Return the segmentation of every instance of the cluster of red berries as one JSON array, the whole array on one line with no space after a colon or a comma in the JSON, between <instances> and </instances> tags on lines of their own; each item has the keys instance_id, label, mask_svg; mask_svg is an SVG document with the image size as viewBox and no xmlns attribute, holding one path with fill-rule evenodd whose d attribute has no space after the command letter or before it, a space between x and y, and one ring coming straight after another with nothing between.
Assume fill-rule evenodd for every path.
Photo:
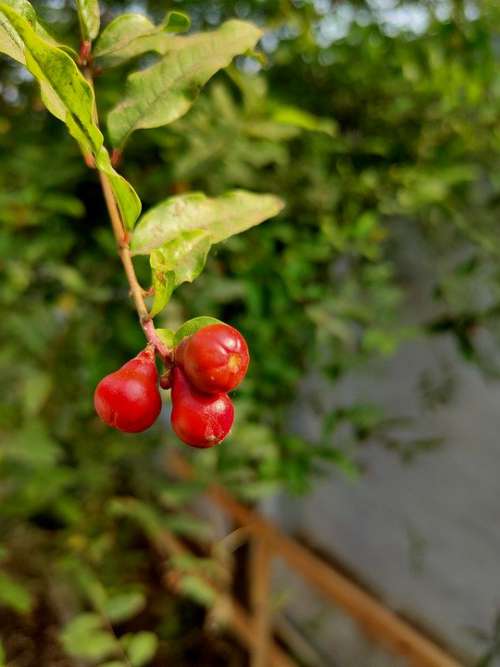
<instances>
[{"instance_id":1,"label":"cluster of red berries","mask_svg":"<svg viewBox=\"0 0 500 667\"><path fill-rule=\"evenodd\" d=\"M178 437L187 444L199 448L206 448L219 444L228 434L234 421L234 407L227 393L237 387L245 376L249 363L249 351L245 340L237 330L223 322L206 326L190 336L183 339L174 351L174 363L168 378L172 402L171 425ZM121 431L132 433L144 431L155 422L161 412L160 382L153 349L149 346L115 372L103 378L96 388L94 402L97 413L105 423Z\"/></svg>"}]
</instances>

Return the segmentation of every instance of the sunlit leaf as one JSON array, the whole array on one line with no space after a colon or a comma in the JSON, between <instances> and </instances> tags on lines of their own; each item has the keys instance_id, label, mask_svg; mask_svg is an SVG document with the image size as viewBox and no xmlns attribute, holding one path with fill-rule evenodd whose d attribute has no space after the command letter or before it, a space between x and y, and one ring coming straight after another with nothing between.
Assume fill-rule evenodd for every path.
<instances>
[{"instance_id":1,"label":"sunlit leaf","mask_svg":"<svg viewBox=\"0 0 500 667\"><path fill-rule=\"evenodd\" d=\"M140 14L129 13L118 16L106 26L95 45L93 54L99 64L104 67L111 67L119 65L126 61L149 51L153 51L164 55L174 42L173 32L182 32L188 30L190 26L190 19L186 14L176 11L170 11L161 25L156 26L146 17Z\"/></svg>"},{"instance_id":2,"label":"sunlit leaf","mask_svg":"<svg viewBox=\"0 0 500 667\"><path fill-rule=\"evenodd\" d=\"M15 30L13 30L7 17L0 12L0 52L4 53L24 64L24 48L22 40L20 39ZM36 20L36 14L31 4L25 0L4 0L4 4L10 7L31 24L34 25Z\"/></svg>"},{"instance_id":3,"label":"sunlit leaf","mask_svg":"<svg viewBox=\"0 0 500 667\"><path fill-rule=\"evenodd\" d=\"M203 85L220 69L228 65L236 55L241 54L255 46L262 32L252 24L237 20L229 20L215 31L182 37L177 37L171 51L158 62L145 70L131 74L128 78L125 98L108 114L108 128L113 145L122 146L132 132L138 129L152 128L171 123L188 111Z\"/></svg>"},{"instance_id":4,"label":"sunlit leaf","mask_svg":"<svg viewBox=\"0 0 500 667\"><path fill-rule=\"evenodd\" d=\"M164 271L156 269L152 267L152 285L154 292L154 296L153 303L150 310L150 316L154 317L164 309L168 303L175 287L175 271Z\"/></svg>"},{"instance_id":5,"label":"sunlit leaf","mask_svg":"<svg viewBox=\"0 0 500 667\"><path fill-rule=\"evenodd\" d=\"M49 42L38 34L31 23L2 0L0 4L0 51L7 53L26 66L40 84L43 102L51 113L66 124L70 133L77 141L85 154L93 154L98 168L109 176L125 225L131 229L140 213L140 200L130 184L113 169L107 152L103 145L103 137L93 118L94 97L92 89L79 70L72 58L60 48ZM5 34L10 35L10 42L3 39Z\"/></svg>"},{"instance_id":6,"label":"sunlit leaf","mask_svg":"<svg viewBox=\"0 0 500 667\"><path fill-rule=\"evenodd\" d=\"M81 29L82 35L84 40L91 41L95 39L99 33L100 23L100 12L98 0L76 0L76 2Z\"/></svg>"},{"instance_id":7,"label":"sunlit leaf","mask_svg":"<svg viewBox=\"0 0 500 667\"><path fill-rule=\"evenodd\" d=\"M199 229L209 230L212 243L216 243L250 228L279 213L285 204L275 195L250 193L242 190L236 190L217 198L209 198L201 193L191 193L170 198L151 209L143 216L137 225L132 238L131 245L133 254L147 254L176 237L179 233Z\"/></svg>"}]
</instances>

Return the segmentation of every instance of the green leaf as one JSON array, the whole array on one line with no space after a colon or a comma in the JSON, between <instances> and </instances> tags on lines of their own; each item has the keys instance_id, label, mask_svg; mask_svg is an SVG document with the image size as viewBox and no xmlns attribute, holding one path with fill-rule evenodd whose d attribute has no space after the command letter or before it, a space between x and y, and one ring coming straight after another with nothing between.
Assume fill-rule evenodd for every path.
<instances>
[{"instance_id":1,"label":"green leaf","mask_svg":"<svg viewBox=\"0 0 500 667\"><path fill-rule=\"evenodd\" d=\"M31 370L23 384L23 392L24 412L27 417L33 417L40 411L47 399L52 387L52 377L47 373L41 371Z\"/></svg>"},{"instance_id":2,"label":"green leaf","mask_svg":"<svg viewBox=\"0 0 500 667\"><path fill-rule=\"evenodd\" d=\"M152 252L150 258L152 273L152 280L154 291L154 301L150 314L152 318L164 309L168 302L174 289L184 282L191 282L202 272L211 244L210 234L203 230L194 230L190 232L181 233L178 237Z\"/></svg>"},{"instance_id":3,"label":"green leaf","mask_svg":"<svg viewBox=\"0 0 500 667\"><path fill-rule=\"evenodd\" d=\"M28 589L13 579L4 572L0 572L0 605L5 605L22 614L29 612L32 606L32 597Z\"/></svg>"},{"instance_id":4,"label":"green leaf","mask_svg":"<svg viewBox=\"0 0 500 667\"><path fill-rule=\"evenodd\" d=\"M0 667L6 667L6 663L7 659L5 649L4 649L2 641L0 641Z\"/></svg>"},{"instance_id":5,"label":"green leaf","mask_svg":"<svg viewBox=\"0 0 500 667\"><path fill-rule=\"evenodd\" d=\"M141 207L140 200L131 185L113 169L108 153L104 147L102 134L94 121L94 95L92 89L79 70L72 58L60 48L38 34L30 21L14 11L5 1L0 0L0 51L12 56L26 67L40 83L42 99L48 110L55 116L66 124L71 135L77 140L83 152L94 156L98 169L108 175L124 222L128 229L132 228L140 213ZM5 41L4 36L7 32L11 41Z\"/></svg>"},{"instance_id":6,"label":"green leaf","mask_svg":"<svg viewBox=\"0 0 500 667\"><path fill-rule=\"evenodd\" d=\"M149 313L151 317L155 317L157 315L166 307L175 288L175 272L171 271L163 272L160 270L154 269L152 265L152 285L154 292L154 298L152 306Z\"/></svg>"},{"instance_id":7,"label":"green leaf","mask_svg":"<svg viewBox=\"0 0 500 667\"><path fill-rule=\"evenodd\" d=\"M165 517L165 526L174 533L186 537L200 540L205 539L209 539L212 535L210 524L203 520L189 514L177 512L176 513Z\"/></svg>"},{"instance_id":8,"label":"green leaf","mask_svg":"<svg viewBox=\"0 0 500 667\"><path fill-rule=\"evenodd\" d=\"M306 111L296 107L290 106L279 106L274 109L272 116L274 121L284 125L288 125L302 129L312 131L322 132L330 136L335 136L337 129L336 123L332 119L324 118L320 118Z\"/></svg>"},{"instance_id":9,"label":"green leaf","mask_svg":"<svg viewBox=\"0 0 500 667\"><path fill-rule=\"evenodd\" d=\"M111 597L105 602L103 611L110 620L114 623L118 623L129 619L141 611L144 607L146 602L145 597L140 591L132 591Z\"/></svg>"},{"instance_id":10,"label":"green leaf","mask_svg":"<svg viewBox=\"0 0 500 667\"><path fill-rule=\"evenodd\" d=\"M157 650L158 642L156 635L151 632L144 631L136 633L124 635L121 640L132 667L142 667L152 660Z\"/></svg>"},{"instance_id":11,"label":"green leaf","mask_svg":"<svg viewBox=\"0 0 500 667\"><path fill-rule=\"evenodd\" d=\"M126 228L132 230L141 212L141 202L137 194L129 182L113 169L107 150L102 146L96 155L96 164L99 170L107 174L110 180L113 191L116 198L123 222Z\"/></svg>"},{"instance_id":12,"label":"green leaf","mask_svg":"<svg viewBox=\"0 0 500 667\"><path fill-rule=\"evenodd\" d=\"M24 63L24 47L22 41L10 24L6 16L0 13L0 52L4 53L16 60ZM4 0L4 4L9 6L28 22L33 25L36 20L36 14L31 4L25 0Z\"/></svg>"},{"instance_id":13,"label":"green leaf","mask_svg":"<svg viewBox=\"0 0 500 667\"><path fill-rule=\"evenodd\" d=\"M159 328L161 329L156 329L156 333L160 340L165 344L167 348L171 349L174 345L174 333L171 329Z\"/></svg>"},{"instance_id":14,"label":"green leaf","mask_svg":"<svg viewBox=\"0 0 500 667\"><path fill-rule=\"evenodd\" d=\"M161 247L151 253L151 264L156 268L163 271L173 271L175 274L175 287L185 282L191 282L202 272L211 244L211 238L209 233L204 230L194 230L187 232L183 232L175 239L166 243Z\"/></svg>"},{"instance_id":15,"label":"green leaf","mask_svg":"<svg viewBox=\"0 0 500 667\"><path fill-rule=\"evenodd\" d=\"M234 57L254 47L261 35L261 31L253 24L237 20L229 20L215 31L182 37L177 37L173 49L158 62L145 70L131 74L128 78L125 98L108 114L108 128L113 145L122 146L134 130L158 127L172 122L187 112L196 98L202 86L220 69L229 65Z\"/></svg>"},{"instance_id":16,"label":"green leaf","mask_svg":"<svg viewBox=\"0 0 500 667\"><path fill-rule=\"evenodd\" d=\"M159 497L161 504L169 509L178 509L197 498L207 486L202 482L197 480L184 482L178 481L174 483L171 482L160 492ZM173 338L169 348L174 346Z\"/></svg>"},{"instance_id":17,"label":"green leaf","mask_svg":"<svg viewBox=\"0 0 500 667\"><path fill-rule=\"evenodd\" d=\"M47 431L45 424L32 418L14 434L11 435L2 442L1 455L7 459L13 461L35 468L50 468L55 465L59 458L61 453L58 443L53 440Z\"/></svg>"},{"instance_id":18,"label":"green leaf","mask_svg":"<svg viewBox=\"0 0 500 667\"><path fill-rule=\"evenodd\" d=\"M155 250L151 253L150 260L155 298L150 314L154 318L166 305L175 287L185 282L191 282L202 272L211 244L210 234L203 230L194 230L189 232L182 233L175 239L166 243L160 248Z\"/></svg>"},{"instance_id":19,"label":"green leaf","mask_svg":"<svg viewBox=\"0 0 500 667\"><path fill-rule=\"evenodd\" d=\"M164 517L157 512L154 508L147 504L133 498L120 498L116 497L111 500L109 504L109 511L112 516L128 518L136 522L147 535L154 537L161 533L164 527Z\"/></svg>"},{"instance_id":20,"label":"green leaf","mask_svg":"<svg viewBox=\"0 0 500 667\"><path fill-rule=\"evenodd\" d=\"M201 578L194 575L186 575L181 578L180 583L180 593L191 599L201 605L207 607L212 607L216 599L216 594L213 588Z\"/></svg>"},{"instance_id":21,"label":"green leaf","mask_svg":"<svg viewBox=\"0 0 500 667\"><path fill-rule=\"evenodd\" d=\"M117 642L114 636L109 632L102 628L102 620L97 614L89 613L84 613L75 617L70 623L66 625L61 634L61 641L66 652L75 657L87 660L102 660L113 654L117 649Z\"/></svg>"},{"instance_id":22,"label":"green leaf","mask_svg":"<svg viewBox=\"0 0 500 667\"><path fill-rule=\"evenodd\" d=\"M84 40L91 41L95 39L99 33L100 23L100 12L98 0L76 0L77 9L79 18L82 36Z\"/></svg>"},{"instance_id":23,"label":"green leaf","mask_svg":"<svg viewBox=\"0 0 500 667\"><path fill-rule=\"evenodd\" d=\"M118 661L110 661L112 662L107 662L100 665L98 666L101 667L129 667L124 662Z\"/></svg>"},{"instance_id":24,"label":"green leaf","mask_svg":"<svg viewBox=\"0 0 500 667\"><path fill-rule=\"evenodd\" d=\"M86 152L92 152L92 148L102 146L102 136L93 121L92 112L94 102L92 90L73 61L64 51L48 42L37 34L32 24L2 1L0 5L0 23L7 28L21 50L16 58L31 72L40 83L43 101L51 113L67 124L70 132ZM0 41L0 49L4 46Z\"/></svg>"},{"instance_id":25,"label":"green leaf","mask_svg":"<svg viewBox=\"0 0 500 667\"><path fill-rule=\"evenodd\" d=\"M188 30L190 26L190 19L186 14L176 11L170 11L160 26L155 26L149 19L142 15L131 13L121 15L117 17L106 26L95 45L93 54L100 66L111 67L119 65L134 57L153 51L164 55L174 43L173 32L182 32Z\"/></svg>"},{"instance_id":26,"label":"green leaf","mask_svg":"<svg viewBox=\"0 0 500 667\"><path fill-rule=\"evenodd\" d=\"M220 320L207 316L200 316L187 321L175 332L173 346L175 347L185 338L192 335L201 329L209 325L220 323Z\"/></svg>"},{"instance_id":27,"label":"green leaf","mask_svg":"<svg viewBox=\"0 0 500 667\"><path fill-rule=\"evenodd\" d=\"M197 229L210 231L211 243L216 243L250 228L279 213L285 204L277 197L269 194L258 194L240 190L236 190L216 198L208 198L202 193L192 193L171 197L148 211L140 220L136 227L131 242L132 254L148 254L155 249L177 237L180 233Z\"/></svg>"}]
</instances>

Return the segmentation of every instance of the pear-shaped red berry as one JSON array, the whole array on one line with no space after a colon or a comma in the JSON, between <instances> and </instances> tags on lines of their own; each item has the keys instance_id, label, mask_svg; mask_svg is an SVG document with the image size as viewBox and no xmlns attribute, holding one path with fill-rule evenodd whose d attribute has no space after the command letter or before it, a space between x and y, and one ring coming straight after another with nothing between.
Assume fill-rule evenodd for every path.
<instances>
[{"instance_id":1,"label":"pear-shaped red berry","mask_svg":"<svg viewBox=\"0 0 500 667\"><path fill-rule=\"evenodd\" d=\"M146 348L133 359L126 363L121 368L102 379L95 390L94 403L97 414L106 424L123 432L134 433L146 430L155 422L161 412L161 399L158 387L158 376L153 349Z\"/></svg>"},{"instance_id":2,"label":"pear-shaped red berry","mask_svg":"<svg viewBox=\"0 0 500 667\"><path fill-rule=\"evenodd\" d=\"M183 340L176 350L176 361L183 369L190 383L200 391L207 393L229 392L237 387L246 375L250 359L247 343L238 330L224 323L216 323L202 328L190 337Z\"/></svg>"},{"instance_id":3,"label":"pear-shaped red berry","mask_svg":"<svg viewBox=\"0 0 500 667\"><path fill-rule=\"evenodd\" d=\"M200 392L190 384L182 371L179 367L175 367L172 374L172 405L171 422L173 430L181 440L192 447L201 448L208 448L218 444L227 436L232 426L234 418L234 407L229 397L225 393L213 394L208 394Z\"/></svg>"}]
</instances>

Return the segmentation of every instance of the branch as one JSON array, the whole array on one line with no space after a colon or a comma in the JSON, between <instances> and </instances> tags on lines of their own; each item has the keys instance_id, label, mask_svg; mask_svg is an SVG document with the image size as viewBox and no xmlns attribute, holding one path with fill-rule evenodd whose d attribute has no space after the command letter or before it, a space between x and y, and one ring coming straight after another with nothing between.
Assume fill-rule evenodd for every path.
<instances>
[{"instance_id":1,"label":"branch","mask_svg":"<svg viewBox=\"0 0 500 667\"><path fill-rule=\"evenodd\" d=\"M172 356L171 352L158 336L144 300L145 293L136 276L129 245L129 236L123 224L116 200L108 176L99 170L99 177L111 224L116 241L119 255L123 266L137 313L146 338L154 347L157 352L164 361L169 361ZM90 69L86 68L85 75L86 79L93 88L93 79ZM97 109L95 105L94 110L96 123L98 120Z\"/></svg>"}]
</instances>

